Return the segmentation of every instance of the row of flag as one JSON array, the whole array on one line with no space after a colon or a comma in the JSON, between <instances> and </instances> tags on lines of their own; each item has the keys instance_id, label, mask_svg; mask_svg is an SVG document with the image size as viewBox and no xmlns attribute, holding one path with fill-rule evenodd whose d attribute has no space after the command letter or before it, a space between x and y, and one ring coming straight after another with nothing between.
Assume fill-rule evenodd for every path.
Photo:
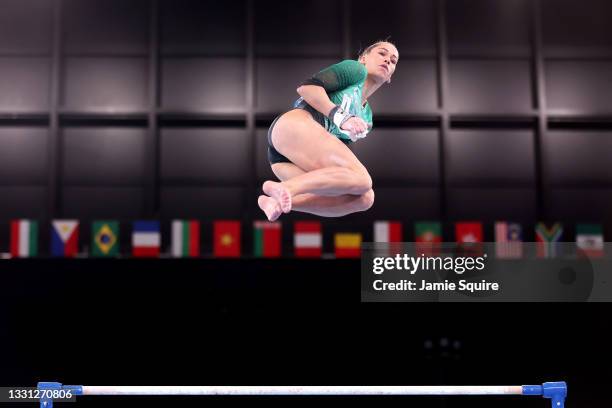
<instances>
[{"instance_id":1,"label":"row of flag","mask_svg":"<svg viewBox=\"0 0 612 408\"><path fill-rule=\"evenodd\" d=\"M171 256L176 257L200 257L200 222L196 220L173 220L171 227ZM161 240L160 223L156 221L133 221L132 226L131 244L133 257L156 257L160 256ZM241 222L234 220L213 221L213 257L241 257ZM323 244L322 224L318 221L296 221L294 225L293 254L298 257L321 257ZM51 224L51 256L74 257L79 251L79 220L54 220ZM115 257L119 255L119 222L114 220L102 220L92 222L91 245L91 255L95 257ZM27 257L36 256L38 252L38 221L21 219L11 221L11 238L10 251L12 257ZM253 255L259 257L279 257L282 253L281 222L254 221ZM495 223L496 257L510 259L522 257L523 230L521 224L501 221ZM603 227L598 224L578 224L576 228L576 243L578 248L590 257L601 257L604 253ZM558 246L563 236L563 227L561 223L548 224L538 223L535 228L538 257L551 258L558 256ZM343 232L334 234L334 248L336 257L359 257L361 253L362 234L357 232ZM375 221L373 242L403 242L403 224L397 221ZM455 243L483 243L483 225L479 222L456 222L455 227ZM415 229L415 243L442 243L442 226L440 222L416 222Z\"/></svg>"}]
</instances>

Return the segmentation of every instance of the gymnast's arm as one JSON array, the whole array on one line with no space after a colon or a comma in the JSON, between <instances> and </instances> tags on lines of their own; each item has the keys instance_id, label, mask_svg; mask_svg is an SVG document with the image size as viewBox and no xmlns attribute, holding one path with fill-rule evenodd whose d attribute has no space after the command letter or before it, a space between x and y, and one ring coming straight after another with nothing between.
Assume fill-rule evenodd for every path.
<instances>
[{"instance_id":1,"label":"gymnast's arm","mask_svg":"<svg viewBox=\"0 0 612 408\"><path fill-rule=\"evenodd\" d=\"M316 85L302 85L297 88L297 93L312 107L326 116L330 116L329 115L332 109L336 107L336 106L330 99L324 88L320 86Z\"/></svg>"},{"instance_id":2,"label":"gymnast's arm","mask_svg":"<svg viewBox=\"0 0 612 408\"><path fill-rule=\"evenodd\" d=\"M332 112L336 107L327 94L362 82L367 77L367 72L364 66L355 60L346 60L335 64L319 72L302 83L297 89L297 93L312 107L328 117L332 116ZM358 134L366 130L367 126L361 118L351 117L340 128L350 131L353 134Z\"/></svg>"}]
</instances>

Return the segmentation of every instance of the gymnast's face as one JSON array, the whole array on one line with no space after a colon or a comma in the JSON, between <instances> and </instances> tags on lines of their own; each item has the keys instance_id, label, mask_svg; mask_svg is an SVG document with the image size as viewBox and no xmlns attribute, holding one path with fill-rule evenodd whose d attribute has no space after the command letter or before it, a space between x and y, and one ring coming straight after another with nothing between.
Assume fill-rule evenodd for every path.
<instances>
[{"instance_id":1,"label":"gymnast's face","mask_svg":"<svg viewBox=\"0 0 612 408\"><path fill-rule=\"evenodd\" d=\"M369 76L377 78L382 82L385 82L389 81L395 70L399 59L399 54L395 46L389 43L383 43L379 44L362 57L361 62L365 64Z\"/></svg>"}]
</instances>

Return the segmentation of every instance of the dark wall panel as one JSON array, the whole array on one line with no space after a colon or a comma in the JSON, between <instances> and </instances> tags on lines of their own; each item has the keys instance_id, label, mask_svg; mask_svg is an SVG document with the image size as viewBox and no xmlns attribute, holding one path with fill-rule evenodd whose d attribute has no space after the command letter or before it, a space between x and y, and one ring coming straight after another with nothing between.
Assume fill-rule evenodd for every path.
<instances>
[{"instance_id":1,"label":"dark wall panel","mask_svg":"<svg viewBox=\"0 0 612 408\"><path fill-rule=\"evenodd\" d=\"M47 169L48 167L48 129L41 127L0 127L0 172L0 184L5 185L20 185L35 184L42 185L46 184L48 177Z\"/></svg>"},{"instance_id":2,"label":"dark wall panel","mask_svg":"<svg viewBox=\"0 0 612 408\"><path fill-rule=\"evenodd\" d=\"M48 0L3 0L0 7L0 53L23 53L46 54L50 53L51 49L52 14L53 2Z\"/></svg>"},{"instance_id":3,"label":"dark wall panel","mask_svg":"<svg viewBox=\"0 0 612 408\"><path fill-rule=\"evenodd\" d=\"M303 56L340 57L342 53L342 27L340 23L342 19L342 0L315 0L299 2L290 2L283 0L260 0L255 3L255 53L259 56Z\"/></svg>"},{"instance_id":4,"label":"dark wall panel","mask_svg":"<svg viewBox=\"0 0 612 408\"><path fill-rule=\"evenodd\" d=\"M259 181L266 180L278 180L274 174L271 169L267 156L267 150L268 146L267 137L268 128L259 128L256 132L256 153L255 151L256 159L256 168L257 178Z\"/></svg>"},{"instance_id":5,"label":"dark wall panel","mask_svg":"<svg viewBox=\"0 0 612 408\"><path fill-rule=\"evenodd\" d=\"M2 220L7 221L12 219L21 218L41 219L47 216L47 189L44 187L6 187L2 186L0 190L0 216Z\"/></svg>"},{"instance_id":6,"label":"dark wall panel","mask_svg":"<svg viewBox=\"0 0 612 408\"><path fill-rule=\"evenodd\" d=\"M467 188L452 188L448 190L447 201L447 211L448 217L452 220L480 220L484 222L493 222L497 220L517 220L533 223L536 218L536 196L535 189L489 189Z\"/></svg>"},{"instance_id":7,"label":"dark wall panel","mask_svg":"<svg viewBox=\"0 0 612 408\"><path fill-rule=\"evenodd\" d=\"M193 217L203 219L238 218L243 218L244 208L245 192L243 188L235 187L161 187L161 216L168 219L184 217ZM251 199L256 200L256 196Z\"/></svg>"},{"instance_id":8,"label":"dark wall panel","mask_svg":"<svg viewBox=\"0 0 612 408\"><path fill-rule=\"evenodd\" d=\"M340 61L339 59L281 59L264 58L256 60L256 110L259 112L283 112L290 109L294 101L300 97L296 91L301 82L330 65L334 64Z\"/></svg>"},{"instance_id":9,"label":"dark wall panel","mask_svg":"<svg viewBox=\"0 0 612 408\"><path fill-rule=\"evenodd\" d=\"M367 138L358 142L353 145L354 152L361 162L366 166L372 177L375 185L379 183L394 183L404 186L412 184L434 186L439 183L439 144L438 131L433 129L373 129Z\"/></svg>"},{"instance_id":10,"label":"dark wall panel","mask_svg":"<svg viewBox=\"0 0 612 408\"><path fill-rule=\"evenodd\" d=\"M148 7L150 2L146 0L132 0L128 1L118 0L63 0L62 8L63 17L64 52L70 54L94 53L113 54L148 53L148 31L149 18Z\"/></svg>"},{"instance_id":11,"label":"dark wall panel","mask_svg":"<svg viewBox=\"0 0 612 408\"><path fill-rule=\"evenodd\" d=\"M5 58L0 58L0 111L15 112L29 112L44 111L49 108L49 96L50 60L47 58L13 58L9 57Z\"/></svg>"},{"instance_id":12,"label":"dark wall panel","mask_svg":"<svg viewBox=\"0 0 612 408\"><path fill-rule=\"evenodd\" d=\"M529 57L531 50L530 40L531 0L496 1L484 0L452 0L446 2L447 27L449 51L450 55L475 55L516 56Z\"/></svg>"},{"instance_id":13,"label":"dark wall panel","mask_svg":"<svg viewBox=\"0 0 612 408\"><path fill-rule=\"evenodd\" d=\"M246 106L245 97L246 99L245 83L246 79L245 62L242 58L169 58L162 61L161 66L161 102L163 108L173 110L182 110L215 113L231 113L244 112Z\"/></svg>"},{"instance_id":14,"label":"dark wall panel","mask_svg":"<svg viewBox=\"0 0 612 408\"><path fill-rule=\"evenodd\" d=\"M601 190L591 189L553 189L544 192L545 214L552 220L561 220L571 222L600 222L605 221L609 224L612 219L612 189L605 189ZM606 241L609 241L609 237L606 237Z\"/></svg>"},{"instance_id":15,"label":"dark wall panel","mask_svg":"<svg viewBox=\"0 0 612 408\"><path fill-rule=\"evenodd\" d=\"M612 152L612 131L584 131L562 130L554 131L550 130L544 135L542 145L544 172L544 178L550 186L586 186L590 183L608 183L612 188L612 168L611 164Z\"/></svg>"},{"instance_id":16,"label":"dark wall panel","mask_svg":"<svg viewBox=\"0 0 612 408\"><path fill-rule=\"evenodd\" d=\"M612 20L612 3L608 0L592 0L579 2L572 0L542 0L543 38L544 53L549 56L573 56L577 57L584 56L595 56L612 55L612 32L609 27Z\"/></svg>"},{"instance_id":17,"label":"dark wall panel","mask_svg":"<svg viewBox=\"0 0 612 408\"><path fill-rule=\"evenodd\" d=\"M190 53L198 55L221 56L242 56L246 54L246 5L244 0L232 1L230 8L225 0L204 1L198 0L163 0L160 6L160 38L162 54Z\"/></svg>"},{"instance_id":18,"label":"dark wall panel","mask_svg":"<svg viewBox=\"0 0 612 408\"><path fill-rule=\"evenodd\" d=\"M446 164L447 180L449 184L453 186L487 184L522 186L534 186L535 182L534 132L527 130L466 130L452 129L447 142L447 154L448 160Z\"/></svg>"},{"instance_id":19,"label":"dark wall panel","mask_svg":"<svg viewBox=\"0 0 612 408\"><path fill-rule=\"evenodd\" d=\"M435 2L428 0L398 0L386 1L383 7L373 7L372 1L360 0L351 0L350 5L351 25L351 52L355 54L378 40L384 40L388 37L398 48L401 61L402 55L418 54L435 56L437 46L436 41L437 20Z\"/></svg>"},{"instance_id":20,"label":"dark wall panel","mask_svg":"<svg viewBox=\"0 0 612 408\"><path fill-rule=\"evenodd\" d=\"M484 60L451 60L449 68L450 96L450 110L455 113L514 113L529 112L532 108L531 83L529 65L529 61L513 60L496 61Z\"/></svg>"},{"instance_id":21,"label":"dark wall panel","mask_svg":"<svg viewBox=\"0 0 612 408\"><path fill-rule=\"evenodd\" d=\"M65 184L113 186L137 185L143 183L144 177L144 171L146 128L128 128L70 127L63 129L63 179Z\"/></svg>"},{"instance_id":22,"label":"dark wall panel","mask_svg":"<svg viewBox=\"0 0 612 408\"><path fill-rule=\"evenodd\" d=\"M63 106L68 109L76 111L98 110L116 112L144 110L147 105L147 97L148 67L146 58L66 58L63 79Z\"/></svg>"},{"instance_id":23,"label":"dark wall panel","mask_svg":"<svg viewBox=\"0 0 612 408\"><path fill-rule=\"evenodd\" d=\"M375 202L371 209L365 213L361 213L362 216L371 220L382 219L395 219L408 220L431 219L439 219L441 214L439 206L440 200L439 189L435 188L429 188L375 187Z\"/></svg>"},{"instance_id":24,"label":"dark wall panel","mask_svg":"<svg viewBox=\"0 0 612 408\"><path fill-rule=\"evenodd\" d=\"M393 75L391 84L386 84L379 88L375 94L368 98L376 120L376 113L389 114L403 114L415 112L431 112L436 110L438 106L437 91L436 64L435 60L413 60L406 58L400 60Z\"/></svg>"},{"instance_id":25,"label":"dark wall panel","mask_svg":"<svg viewBox=\"0 0 612 408\"><path fill-rule=\"evenodd\" d=\"M62 196L61 217L83 219L105 218L116 219L136 219L143 216L143 198L144 192L142 188L132 187L64 187L62 190Z\"/></svg>"},{"instance_id":26,"label":"dark wall panel","mask_svg":"<svg viewBox=\"0 0 612 408\"><path fill-rule=\"evenodd\" d=\"M191 128L187 129L167 128L161 130L161 178L163 183L171 184L175 182L218 183L244 183L251 173L249 154L249 139L245 130L241 128L230 129L210 128Z\"/></svg>"},{"instance_id":27,"label":"dark wall panel","mask_svg":"<svg viewBox=\"0 0 612 408\"><path fill-rule=\"evenodd\" d=\"M549 109L581 113L596 113L601 112L608 113L612 112L612 62L608 61L554 61L547 61L545 66L546 94Z\"/></svg>"}]
</instances>

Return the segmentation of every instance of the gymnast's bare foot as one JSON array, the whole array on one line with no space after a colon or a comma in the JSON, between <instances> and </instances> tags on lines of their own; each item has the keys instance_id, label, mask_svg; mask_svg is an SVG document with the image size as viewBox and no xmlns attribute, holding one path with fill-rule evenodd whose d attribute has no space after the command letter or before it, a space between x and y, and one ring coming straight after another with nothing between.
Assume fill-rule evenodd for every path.
<instances>
[{"instance_id":1,"label":"gymnast's bare foot","mask_svg":"<svg viewBox=\"0 0 612 408\"><path fill-rule=\"evenodd\" d=\"M260 208L266 215L269 221L273 221L277 220L282 213L282 211L279 205L276 200L272 198L265 195L260 195L258 199L258 204Z\"/></svg>"},{"instance_id":2,"label":"gymnast's bare foot","mask_svg":"<svg viewBox=\"0 0 612 408\"><path fill-rule=\"evenodd\" d=\"M280 206L283 213L287 213L291 211L292 203L291 194L287 188L278 182L268 181L264 181L262 188L264 193L276 200Z\"/></svg>"}]
</instances>

